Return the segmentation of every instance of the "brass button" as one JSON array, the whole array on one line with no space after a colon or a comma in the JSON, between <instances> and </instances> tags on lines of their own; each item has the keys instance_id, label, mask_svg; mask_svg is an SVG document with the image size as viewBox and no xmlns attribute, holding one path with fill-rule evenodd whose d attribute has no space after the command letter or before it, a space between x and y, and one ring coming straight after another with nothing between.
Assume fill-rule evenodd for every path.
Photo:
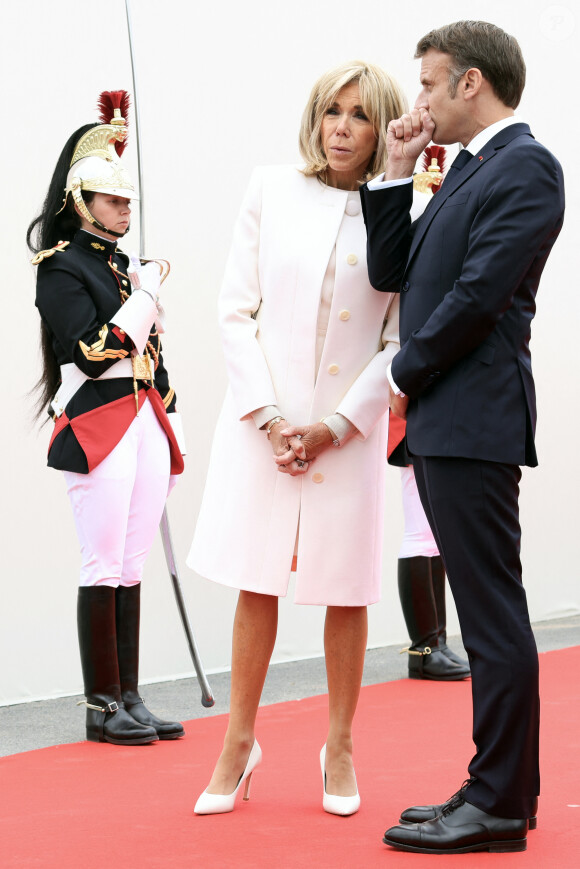
<instances>
[{"instance_id":1,"label":"brass button","mask_svg":"<svg viewBox=\"0 0 580 869\"><path fill-rule=\"evenodd\" d=\"M124 330L122 329L119 330L119 331L121 335L125 335L126 334Z\"/></svg>"},{"instance_id":2,"label":"brass button","mask_svg":"<svg viewBox=\"0 0 580 869\"><path fill-rule=\"evenodd\" d=\"M116 263L112 263L112 267L115 271L116 269L117 271L118 267Z\"/></svg>"},{"instance_id":3,"label":"brass button","mask_svg":"<svg viewBox=\"0 0 580 869\"><path fill-rule=\"evenodd\" d=\"M336 375L339 371L340 369L338 365L334 363L330 365L329 365L327 371L328 369L328 373L332 375Z\"/></svg>"},{"instance_id":4,"label":"brass button","mask_svg":"<svg viewBox=\"0 0 580 869\"><path fill-rule=\"evenodd\" d=\"M324 476L322 473L318 472L312 475L312 479L314 483L322 483L324 480Z\"/></svg>"},{"instance_id":5,"label":"brass button","mask_svg":"<svg viewBox=\"0 0 580 869\"><path fill-rule=\"evenodd\" d=\"M357 257L354 253L350 253L346 258L347 263L350 265L355 265L358 261Z\"/></svg>"},{"instance_id":6,"label":"brass button","mask_svg":"<svg viewBox=\"0 0 580 869\"><path fill-rule=\"evenodd\" d=\"M351 315L349 310L348 309L344 309L339 312L339 316L340 320L345 321L349 320Z\"/></svg>"},{"instance_id":7,"label":"brass button","mask_svg":"<svg viewBox=\"0 0 580 869\"><path fill-rule=\"evenodd\" d=\"M128 283L127 281L123 279L122 281L122 285L127 287Z\"/></svg>"}]
</instances>

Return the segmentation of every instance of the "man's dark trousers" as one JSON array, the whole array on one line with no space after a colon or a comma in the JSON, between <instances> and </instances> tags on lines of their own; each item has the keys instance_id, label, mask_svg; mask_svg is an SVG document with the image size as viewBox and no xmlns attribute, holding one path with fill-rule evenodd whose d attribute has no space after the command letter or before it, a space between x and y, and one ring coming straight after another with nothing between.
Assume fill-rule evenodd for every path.
<instances>
[{"instance_id":1,"label":"man's dark trousers","mask_svg":"<svg viewBox=\"0 0 580 869\"><path fill-rule=\"evenodd\" d=\"M520 560L520 533L518 498L521 473L519 466L469 459L413 456L413 462L420 496L439 548L443 554L450 585L454 597L471 667L474 715L473 736L477 751L469 766L469 773L477 780L469 787L467 799L483 810L500 817L530 817L532 801L539 791L538 744L539 716L538 661L535 640L530 626Z\"/></svg>"}]
</instances>

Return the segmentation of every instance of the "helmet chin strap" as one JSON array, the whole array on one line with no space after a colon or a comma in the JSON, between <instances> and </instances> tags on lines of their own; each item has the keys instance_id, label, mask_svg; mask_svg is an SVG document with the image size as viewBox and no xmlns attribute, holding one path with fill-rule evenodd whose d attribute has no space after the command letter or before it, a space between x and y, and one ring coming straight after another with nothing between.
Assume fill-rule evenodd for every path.
<instances>
[{"instance_id":1,"label":"helmet chin strap","mask_svg":"<svg viewBox=\"0 0 580 869\"><path fill-rule=\"evenodd\" d=\"M100 230L116 237L116 238L120 238L124 237L129 230L131 225L128 225L126 230L120 233L112 230L106 227L93 217L90 222L94 226Z\"/></svg>"},{"instance_id":2,"label":"helmet chin strap","mask_svg":"<svg viewBox=\"0 0 580 869\"><path fill-rule=\"evenodd\" d=\"M86 204L81 191L80 179L74 179L71 187L71 191L74 202L82 216L92 225L102 231L119 238L124 237L130 228L130 223L122 233L116 232L106 227L91 214Z\"/></svg>"}]
</instances>

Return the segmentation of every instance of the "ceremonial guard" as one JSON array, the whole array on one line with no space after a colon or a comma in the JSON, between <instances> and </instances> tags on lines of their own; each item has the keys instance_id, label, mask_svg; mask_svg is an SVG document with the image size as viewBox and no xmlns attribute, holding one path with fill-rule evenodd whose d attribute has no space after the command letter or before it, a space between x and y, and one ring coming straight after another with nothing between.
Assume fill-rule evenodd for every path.
<instances>
[{"instance_id":1,"label":"ceremonial guard","mask_svg":"<svg viewBox=\"0 0 580 869\"><path fill-rule=\"evenodd\" d=\"M399 597L403 614L412 644L400 652L408 654L408 678L444 681L462 680L470 676L469 664L447 646L445 587L445 568L419 497L412 461L406 447L406 422L390 412L387 451L388 464L399 467L401 472L402 500L404 519L404 533L399 552L397 569ZM436 145L429 145L423 153L423 171L413 175L414 198L410 217L415 220L423 213L431 198L440 188L445 167L446 148Z\"/></svg>"},{"instance_id":2,"label":"ceremonial guard","mask_svg":"<svg viewBox=\"0 0 580 869\"><path fill-rule=\"evenodd\" d=\"M184 735L181 723L162 721L147 710L138 692L140 585L144 564L158 527L173 476L183 472L183 440L175 398L160 350L164 316L158 290L168 271L168 263L130 258L117 248L117 241L129 230L131 201L138 197L120 158L127 138L128 93L104 92L100 97L101 123L83 126L69 138L58 161L41 214L30 224L27 239L38 267L36 302L41 318L41 335L44 369L40 382L40 406L46 406L55 423L48 451L48 466L63 470L82 553L78 605L78 630L87 712L87 739L118 744L143 744Z\"/></svg>"}]
</instances>

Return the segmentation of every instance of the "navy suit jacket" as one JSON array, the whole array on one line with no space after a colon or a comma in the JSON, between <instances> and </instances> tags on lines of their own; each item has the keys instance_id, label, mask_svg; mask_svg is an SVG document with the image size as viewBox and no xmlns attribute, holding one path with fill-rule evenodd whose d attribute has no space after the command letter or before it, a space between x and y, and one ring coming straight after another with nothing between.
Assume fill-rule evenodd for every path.
<instances>
[{"instance_id":1,"label":"navy suit jacket","mask_svg":"<svg viewBox=\"0 0 580 869\"><path fill-rule=\"evenodd\" d=\"M527 124L515 123L497 133L461 171L450 174L418 220L411 224L409 213L412 197L411 183L375 191L362 188L362 203L368 237L368 265L371 284L379 291L401 291L400 331L401 349L392 362L392 376L401 390L410 397L407 421L407 443L411 453L424 456L460 457L518 464L537 465L534 441L536 404L529 343L537 289L544 265L563 223L564 191L561 167L552 154L534 139Z\"/></svg>"}]
</instances>

